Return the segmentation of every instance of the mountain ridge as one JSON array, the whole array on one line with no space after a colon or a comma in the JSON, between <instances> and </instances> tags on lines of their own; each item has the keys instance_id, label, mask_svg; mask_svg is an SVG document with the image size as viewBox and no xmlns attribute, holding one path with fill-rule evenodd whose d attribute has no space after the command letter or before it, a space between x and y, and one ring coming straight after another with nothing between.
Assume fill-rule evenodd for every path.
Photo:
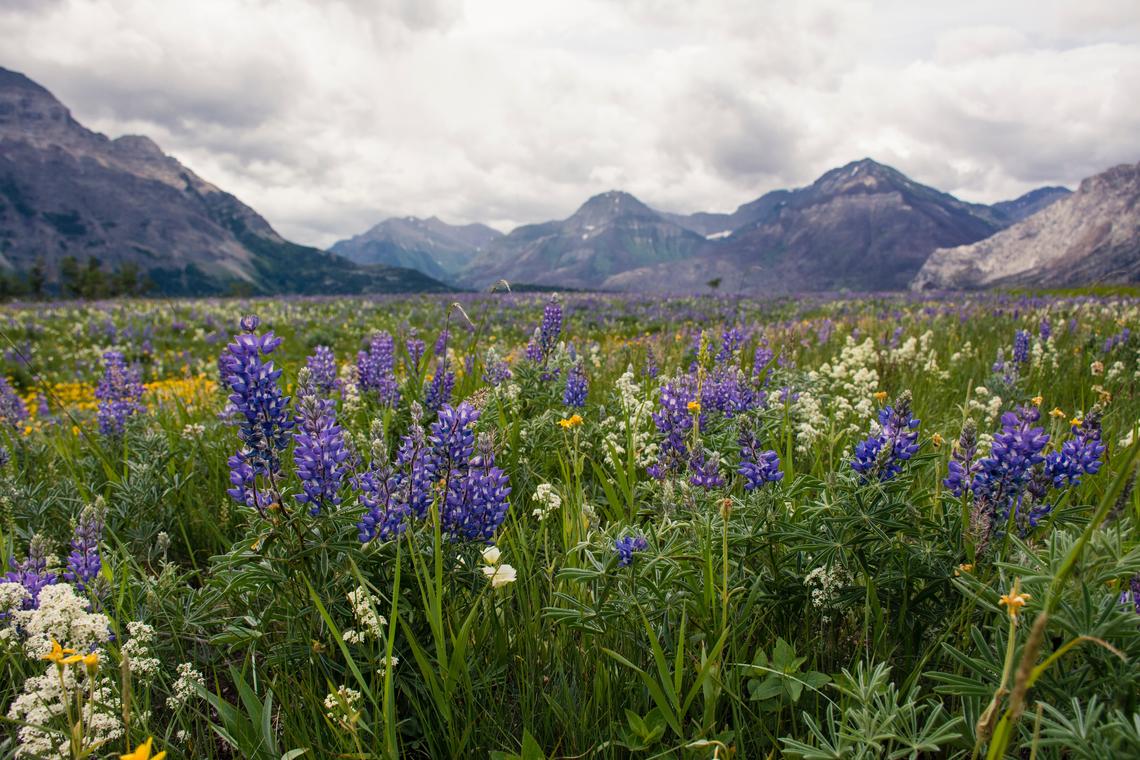
<instances>
[{"instance_id":1,"label":"mountain ridge","mask_svg":"<svg viewBox=\"0 0 1140 760\"><path fill-rule=\"evenodd\" d=\"M1140 282L1140 163L1118 165L1083 180L1076 191L988 239L969 245L935 250L911 282L911 290L952 289L972 289L997 286L1028 286L1043 287Z\"/></svg>"},{"instance_id":2,"label":"mountain ridge","mask_svg":"<svg viewBox=\"0 0 1140 760\"><path fill-rule=\"evenodd\" d=\"M52 288L60 285L68 260L86 260L98 270L136 268L161 294L202 295L232 292L349 293L447 289L444 285L415 270L363 267L313 248L288 242L248 205L196 175L144 135L127 135L114 139L87 129L45 88L23 75L0 67L0 272L17 279L38 268Z\"/></svg>"}]
</instances>

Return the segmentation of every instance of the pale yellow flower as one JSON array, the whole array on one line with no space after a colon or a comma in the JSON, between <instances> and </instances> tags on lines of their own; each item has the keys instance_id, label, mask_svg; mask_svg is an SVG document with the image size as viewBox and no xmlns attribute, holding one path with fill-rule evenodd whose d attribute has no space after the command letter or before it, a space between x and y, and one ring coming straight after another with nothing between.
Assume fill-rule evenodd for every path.
<instances>
[{"instance_id":1,"label":"pale yellow flower","mask_svg":"<svg viewBox=\"0 0 1140 760\"><path fill-rule=\"evenodd\" d=\"M1012 619L1017 620L1021 608L1026 605L1031 596L1020 592L1020 578L1014 580L1013 586L1009 593L1000 596L1000 604L1007 607L1008 613Z\"/></svg>"},{"instance_id":2,"label":"pale yellow flower","mask_svg":"<svg viewBox=\"0 0 1140 760\"><path fill-rule=\"evenodd\" d=\"M498 588L514 582L517 576L515 568L508 564L503 564L496 566L486 566L482 568L484 575L486 575L490 581L492 588Z\"/></svg>"}]
</instances>

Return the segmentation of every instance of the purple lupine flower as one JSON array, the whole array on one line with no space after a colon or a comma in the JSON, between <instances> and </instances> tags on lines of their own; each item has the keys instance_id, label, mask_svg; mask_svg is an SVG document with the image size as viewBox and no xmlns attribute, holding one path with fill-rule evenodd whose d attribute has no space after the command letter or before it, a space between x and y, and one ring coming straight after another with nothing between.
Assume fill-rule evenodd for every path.
<instances>
[{"instance_id":1,"label":"purple lupine flower","mask_svg":"<svg viewBox=\"0 0 1140 760\"><path fill-rule=\"evenodd\" d=\"M1025 330L1017 330L1014 337L1013 359L1018 364L1023 364L1027 362L1029 358L1030 338L1029 332Z\"/></svg>"},{"instance_id":2,"label":"purple lupine flower","mask_svg":"<svg viewBox=\"0 0 1140 760\"><path fill-rule=\"evenodd\" d=\"M558 342L561 333L563 320L563 309L556 293L551 295L550 299L544 308L543 317L540 328L540 345L543 361L549 358Z\"/></svg>"},{"instance_id":3,"label":"purple lupine flower","mask_svg":"<svg viewBox=\"0 0 1140 760\"><path fill-rule=\"evenodd\" d=\"M870 436L856 445L851 467L861 475L865 481L873 478L883 482L889 481L902 470L901 463L910 459L919 450L917 429L921 421L913 417L910 406L911 400L909 391L904 391L896 400L894 406L886 406L879 412L877 430L873 430Z\"/></svg>"},{"instance_id":4,"label":"purple lupine flower","mask_svg":"<svg viewBox=\"0 0 1140 760\"><path fill-rule=\"evenodd\" d=\"M619 558L617 565L620 567L626 567L632 564L634 557L634 553L644 551L648 548L648 541L643 535L637 534L630 534L615 540L614 549Z\"/></svg>"},{"instance_id":5,"label":"purple lupine flower","mask_svg":"<svg viewBox=\"0 0 1140 760\"><path fill-rule=\"evenodd\" d=\"M785 474L780 471L780 462L777 452L773 450L761 450L759 441L754 431L750 426L744 426L741 431L738 440L741 450L741 461L737 472L745 477L746 481L744 486L745 490L751 491L761 487L767 483L781 480Z\"/></svg>"},{"instance_id":6,"label":"purple lupine flower","mask_svg":"<svg viewBox=\"0 0 1140 760\"><path fill-rule=\"evenodd\" d=\"M437 357L445 354L450 335L449 334L449 330L445 328L446 329L441 330L434 344L433 349L434 353Z\"/></svg>"},{"instance_id":7,"label":"purple lupine flower","mask_svg":"<svg viewBox=\"0 0 1140 760\"><path fill-rule=\"evenodd\" d=\"M459 477L450 477L441 512L441 530L453 539L490 542L506 515L509 506L508 497L511 491L508 475L494 464L494 455L490 434L484 434L480 436L478 453L471 458Z\"/></svg>"},{"instance_id":8,"label":"purple lupine flower","mask_svg":"<svg viewBox=\"0 0 1140 760\"><path fill-rule=\"evenodd\" d=\"M303 492L296 496L298 503L310 505L310 515L317 516L323 508L327 510L341 503L340 493L347 470L346 461L350 457L342 429L337 425L335 404L333 400L320 397L311 376L302 375L297 403L297 427L299 432L294 433L294 459L298 477L301 481Z\"/></svg>"},{"instance_id":9,"label":"purple lupine flower","mask_svg":"<svg viewBox=\"0 0 1140 760\"><path fill-rule=\"evenodd\" d=\"M1082 474L1092 475L1097 473L1101 466L1101 459L1107 447L1101 442L1100 408L1094 408L1081 420L1080 424L1071 426L1073 437L1063 443L1059 451L1048 454L1045 459L1045 473L1050 479L1054 488L1061 488L1067 485L1078 485Z\"/></svg>"},{"instance_id":10,"label":"purple lupine flower","mask_svg":"<svg viewBox=\"0 0 1140 760\"><path fill-rule=\"evenodd\" d=\"M419 338L416 331L412 328L405 342L405 347L408 353L410 369L413 374L418 374L420 368L420 364L426 349L426 345L424 341Z\"/></svg>"},{"instance_id":11,"label":"purple lupine flower","mask_svg":"<svg viewBox=\"0 0 1140 760\"><path fill-rule=\"evenodd\" d=\"M283 395L278 384L282 372L272 361L261 358L273 352L283 341L271 332L260 335L250 331L260 325L256 315L242 318L243 332L226 346L219 361L222 379L232 392L229 398L230 405L240 418L239 433L243 448L229 460L232 488L227 492L235 499L262 512L273 500L270 494L257 492L257 477L273 478L280 472L280 452L288 446L290 432L295 424L288 414L289 398Z\"/></svg>"},{"instance_id":12,"label":"purple lupine flower","mask_svg":"<svg viewBox=\"0 0 1140 760\"><path fill-rule=\"evenodd\" d=\"M972 420L967 420L964 424L958 441L948 466L948 477L942 482L955 496L960 498L970 487L971 482L979 467L977 460L978 446L976 423Z\"/></svg>"},{"instance_id":13,"label":"purple lupine flower","mask_svg":"<svg viewBox=\"0 0 1140 760\"><path fill-rule=\"evenodd\" d=\"M400 497L414 515L421 518L425 516L433 498L432 490L437 479L437 465L422 425L423 410L417 402L413 402L411 409L412 421L409 433L403 437L397 452L395 463L400 472Z\"/></svg>"},{"instance_id":14,"label":"purple lupine flower","mask_svg":"<svg viewBox=\"0 0 1140 760\"><path fill-rule=\"evenodd\" d=\"M651 379L656 379L659 373L659 369L655 352L651 346L647 346L646 351L646 361L644 370L644 374Z\"/></svg>"},{"instance_id":15,"label":"purple lupine flower","mask_svg":"<svg viewBox=\"0 0 1140 760\"><path fill-rule=\"evenodd\" d=\"M690 376L683 376L673 381L664 383L660 388L659 410L650 415L659 433L662 437L658 462L648 468L649 475L659 479L665 477L667 472L683 472L688 465L689 455L687 439L693 427L693 414L688 407L691 402L696 401L696 384Z\"/></svg>"},{"instance_id":16,"label":"purple lupine flower","mask_svg":"<svg viewBox=\"0 0 1140 760\"><path fill-rule=\"evenodd\" d=\"M511 379L512 375L509 365L505 360L501 359L495 354L488 355L488 360L484 367L483 376L483 380L494 388Z\"/></svg>"},{"instance_id":17,"label":"purple lupine flower","mask_svg":"<svg viewBox=\"0 0 1140 760\"><path fill-rule=\"evenodd\" d=\"M99 548L103 533L104 521L98 508L89 506L82 511L70 544L71 549L67 561L67 569L64 573L64 578L75 586L76 590L80 592L86 591L98 576L102 566Z\"/></svg>"},{"instance_id":18,"label":"purple lupine flower","mask_svg":"<svg viewBox=\"0 0 1140 760\"><path fill-rule=\"evenodd\" d=\"M24 402L12 387L6 377L0 375L0 421L11 426L13 430L17 430L27 421L29 414Z\"/></svg>"},{"instance_id":19,"label":"purple lupine flower","mask_svg":"<svg viewBox=\"0 0 1140 760\"><path fill-rule=\"evenodd\" d=\"M1047 316L1043 316L1039 324L1039 335L1042 341L1046 341L1052 336L1052 326L1050 321Z\"/></svg>"},{"instance_id":20,"label":"purple lupine flower","mask_svg":"<svg viewBox=\"0 0 1140 760\"><path fill-rule=\"evenodd\" d=\"M29 544L28 553L24 561L18 563L13 556L9 558L10 571L3 576L3 582L17 583L23 586L27 594L22 604L22 609L26 610L37 609L39 605L39 594L42 589L57 582L57 574L47 571L47 555L46 540L37 534L33 536Z\"/></svg>"},{"instance_id":21,"label":"purple lupine flower","mask_svg":"<svg viewBox=\"0 0 1140 760\"><path fill-rule=\"evenodd\" d=\"M318 392L326 396L332 392L336 386L337 380L337 367L334 353L328 346L318 345L311 356L307 357L306 364L311 374L311 381Z\"/></svg>"},{"instance_id":22,"label":"purple lupine flower","mask_svg":"<svg viewBox=\"0 0 1140 760\"><path fill-rule=\"evenodd\" d=\"M445 356L437 361L437 369L429 382L425 383L424 396L424 406L429 413L434 413L450 402L456 379L454 372L450 371L448 362Z\"/></svg>"},{"instance_id":23,"label":"purple lupine flower","mask_svg":"<svg viewBox=\"0 0 1140 760\"><path fill-rule=\"evenodd\" d=\"M573 366L568 373L563 396L563 405L573 408L581 408L585 406L588 392L588 382L581 363Z\"/></svg>"},{"instance_id":24,"label":"purple lupine flower","mask_svg":"<svg viewBox=\"0 0 1140 760\"><path fill-rule=\"evenodd\" d=\"M532 363L541 363L543 360L543 354L541 344L541 329L536 327L526 347L525 354L525 358Z\"/></svg>"},{"instance_id":25,"label":"purple lupine flower","mask_svg":"<svg viewBox=\"0 0 1140 760\"><path fill-rule=\"evenodd\" d=\"M442 477L448 475L449 471L460 470L466 467L473 454L475 445L474 426L481 412L465 400L456 407L446 404L441 407L436 421L431 424L427 440L431 450L431 456L436 471Z\"/></svg>"},{"instance_id":26,"label":"purple lupine flower","mask_svg":"<svg viewBox=\"0 0 1140 760\"><path fill-rule=\"evenodd\" d=\"M373 467L359 475L355 481L360 497L360 501L368 510L358 525L360 543L366 543L375 538L389 540L403 533L406 528L410 508L404 496L407 489L401 489L401 483L408 482L401 479L391 467L384 463Z\"/></svg>"},{"instance_id":27,"label":"purple lupine flower","mask_svg":"<svg viewBox=\"0 0 1140 760\"><path fill-rule=\"evenodd\" d=\"M730 418L758 405L757 399L766 400L766 393L755 394L737 365L719 365L705 378L701 388L700 404L702 412L718 411Z\"/></svg>"},{"instance_id":28,"label":"purple lupine flower","mask_svg":"<svg viewBox=\"0 0 1140 760\"><path fill-rule=\"evenodd\" d=\"M393 337L386 331L381 331L372 336L367 351L358 352L357 359L360 387L366 391L373 391L382 405L394 407L398 406L400 399L398 384L394 373L395 367L395 345Z\"/></svg>"},{"instance_id":29,"label":"purple lupine flower","mask_svg":"<svg viewBox=\"0 0 1140 760\"><path fill-rule=\"evenodd\" d=\"M1140 616L1140 573L1131 578L1119 598L1119 603L1128 606Z\"/></svg>"},{"instance_id":30,"label":"purple lupine flower","mask_svg":"<svg viewBox=\"0 0 1140 760\"><path fill-rule=\"evenodd\" d=\"M1042 453L1050 438L1043 428L1032 425L1040 419L1040 412L1034 407L1020 407L1017 413L1009 412L1002 415L1002 430L994 436L990 455L980 460L971 487L975 495L990 505L997 523L1004 523L1012 510L1017 511L1031 476L1031 468L1045 461Z\"/></svg>"},{"instance_id":31,"label":"purple lupine flower","mask_svg":"<svg viewBox=\"0 0 1140 760\"><path fill-rule=\"evenodd\" d=\"M703 451L695 452L689 462L691 473L689 483L693 486L710 490L724 485L725 481L719 470L719 460L717 456L707 457Z\"/></svg>"},{"instance_id":32,"label":"purple lupine flower","mask_svg":"<svg viewBox=\"0 0 1140 760\"><path fill-rule=\"evenodd\" d=\"M770 381L770 371L769 367L774 357L774 353L768 346L767 341L763 341L755 350L753 360L753 366L751 379L754 386L759 387L766 387Z\"/></svg>"},{"instance_id":33,"label":"purple lupine flower","mask_svg":"<svg viewBox=\"0 0 1140 760\"><path fill-rule=\"evenodd\" d=\"M145 413L146 408L141 402L144 390L136 370L127 367L123 355L116 351L108 351L103 356L104 372L96 388L94 395L99 402L97 415L100 431L103 435L113 436L122 434L129 418L137 413Z\"/></svg>"},{"instance_id":34,"label":"purple lupine flower","mask_svg":"<svg viewBox=\"0 0 1140 760\"><path fill-rule=\"evenodd\" d=\"M743 344L746 338L745 333L738 327L733 326L725 329L722 335L720 349L715 357L716 363L723 363L731 360Z\"/></svg>"}]
</instances>

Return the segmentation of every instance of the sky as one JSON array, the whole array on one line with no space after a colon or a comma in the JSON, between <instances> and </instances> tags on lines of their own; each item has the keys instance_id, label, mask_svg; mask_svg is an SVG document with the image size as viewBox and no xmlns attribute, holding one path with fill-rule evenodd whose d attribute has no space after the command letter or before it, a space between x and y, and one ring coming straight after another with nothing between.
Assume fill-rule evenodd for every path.
<instances>
[{"instance_id":1,"label":"sky","mask_svg":"<svg viewBox=\"0 0 1140 760\"><path fill-rule=\"evenodd\" d=\"M563 0L0 0L0 66L20 71L51 90L84 125L108 135L147 134L201 177L238 196L294 241L325 247L391 216L437 216L451 223L484 222L505 231L517 225L567 217L591 195L613 189L627 190L653 207L670 212L728 211L773 189L806 185L828 169L868 156L966 200L992 203L1050 183L1070 186L1114 164L1140 162L1140 1L1128 0L942 2L823 0Z\"/></svg>"}]
</instances>

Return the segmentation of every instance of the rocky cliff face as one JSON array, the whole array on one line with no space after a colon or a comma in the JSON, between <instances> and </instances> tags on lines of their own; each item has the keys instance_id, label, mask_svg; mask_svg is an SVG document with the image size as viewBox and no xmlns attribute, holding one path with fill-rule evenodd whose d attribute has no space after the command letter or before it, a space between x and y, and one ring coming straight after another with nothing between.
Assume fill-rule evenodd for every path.
<instances>
[{"instance_id":1,"label":"rocky cliff face","mask_svg":"<svg viewBox=\"0 0 1140 760\"><path fill-rule=\"evenodd\" d=\"M450 280L488 245L502 236L500 232L482 224L450 225L433 216L427 219L412 217L401 217L388 219L376 225L363 234L335 243L330 250L360 264L378 264L416 269L436 279Z\"/></svg>"},{"instance_id":2,"label":"rocky cliff face","mask_svg":"<svg viewBox=\"0 0 1140 760\"><path fill-rule=\"evenodd\" d=\"M461 281L473 287L484 288L503 278L510 282L578 288L604 287L607 280L615 274L660 263L682 260L695 255L706 242L704 237L673 222L627 193L612 191L592 197L567 220L521 227L487 245L460 274Z\"/></svg>"},{"instance_id":3,"label":"rocky cliff face","mask_svg":"<svg viewBox=\"0 0 1140 760\"><path fill-rule=\"evenodd\" d=\"M61 262L70 256L82 261L97 259L106 270L132 264L161 292L195 294L223 292L232 288L256 292L351 292L441 288L440 284L420 274L403 270L367 270L312 248L292 244L282 239L260 215L231 195L198 177L144 136L125 136L113 140L85 128L45 89L19 73L0 69L0 268L14 276L41 261L51 282L58 277Z\"/></svg>"},{"instance_id":4,"label":"rocky cliff face","mask_svg":"<svg viewBox=\"0 0 1140 760\"><path fill-rule=\"evenodd\" d=\"M944 248L934 251L911 283L912 289L964 289L1008 285L1056 287L1100 283L1140 282L1140 164L1118 166L1084 180L1076 192L994 236L971 245Z\"/></svg>"}]
</instances>

